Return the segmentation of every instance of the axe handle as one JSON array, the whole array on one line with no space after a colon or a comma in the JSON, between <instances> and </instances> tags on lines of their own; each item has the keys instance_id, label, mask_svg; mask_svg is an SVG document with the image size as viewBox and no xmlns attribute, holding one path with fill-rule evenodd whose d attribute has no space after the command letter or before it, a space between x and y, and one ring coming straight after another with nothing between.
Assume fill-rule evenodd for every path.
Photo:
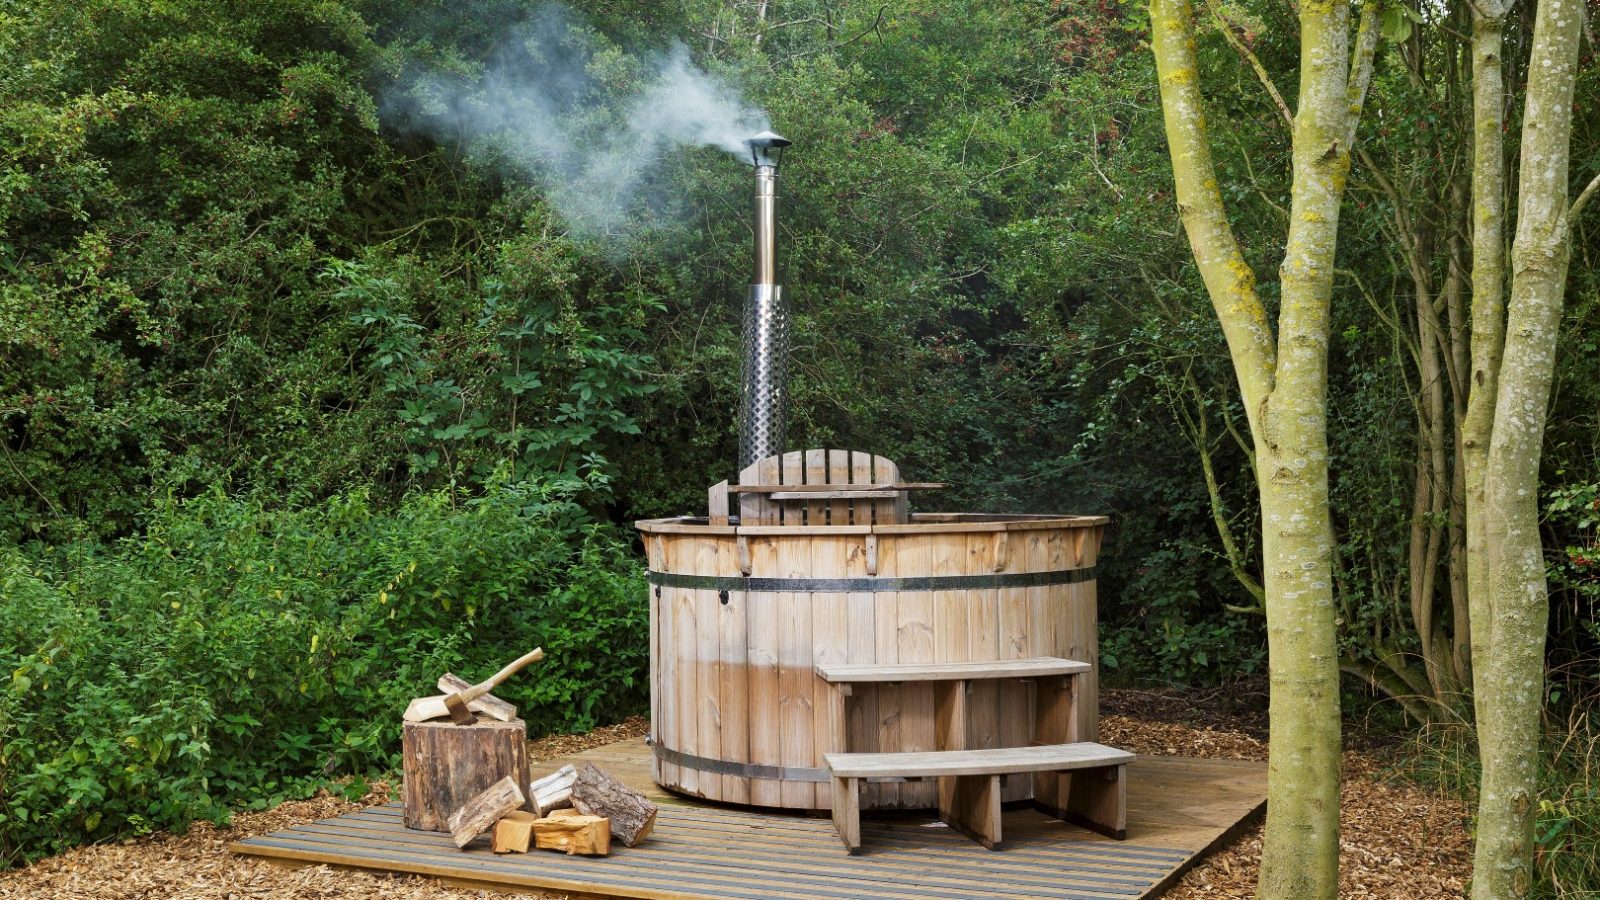
<instances>
[{"instance_id":1,"label":"axe handle","mask_svg":"<svg viewBox=\"0 0 1600 900\"><path fill-rule=\"evenodd\" d=\"M544 658L542 648L537 648L509 664L487 680L464 691L460 695L463 702L471 702L492 690L508 677L531 663Z\"/></svg>"}]
</instances>

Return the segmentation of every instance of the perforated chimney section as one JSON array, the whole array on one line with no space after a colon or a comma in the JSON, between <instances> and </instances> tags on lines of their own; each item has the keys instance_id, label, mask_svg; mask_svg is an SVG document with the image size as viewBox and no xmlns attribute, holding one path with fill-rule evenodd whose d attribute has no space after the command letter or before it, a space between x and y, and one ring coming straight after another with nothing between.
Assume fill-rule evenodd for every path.
<instances>
[{"instance_id":1,"label":"perforated chimney section","mask_svg":"<svg viewBox=\"0 0 1600 900\"><path fill-rule=\"evenodd\" d=\"M789 350L788 313L777 278L776 221L778 166L784 149L793 142L769 131L748 139L756 178L753 279L748 292L744 313L739 465L741 470L758 460L783 453L787 418L786 378Z\"/></svg>"}]
</instances>

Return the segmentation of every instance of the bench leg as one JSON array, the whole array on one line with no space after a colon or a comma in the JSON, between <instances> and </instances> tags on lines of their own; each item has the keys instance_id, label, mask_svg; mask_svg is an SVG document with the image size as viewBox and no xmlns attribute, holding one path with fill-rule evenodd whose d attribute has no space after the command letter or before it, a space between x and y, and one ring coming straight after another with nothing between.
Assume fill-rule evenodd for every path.
<instances>
[{"instance_id":1,"label":"bench leg","mask_svg":"<svg viewBox=\"0 0 1600 900\"><path fill-rule=\"evenodd\" d=\"M1075 674L1060 677L1042 678L1036 682L1035 744L1054 744L1073 743L1081 740L1078 709L1079 681ZM1068 809L1073 776L1069 773L1040 772L1032 776L1032 794L1036 807L1058 817L1056 810Z\"/></svg>"},{"instance_id":2,"label":"bench leg","mask_svg":"<svg viewBox=\"0 0 1600 900\"><path fill-rule=\"evenodd\" d=\"M1054 773L1056 790L1052 795L1064 802L1051 802L1045 798L1035 796L1035 807L1048 814L1118 840L1126 840L1126 780L1125 765L1078 770L1073 773Z\"/></svg>"},{"instance_id":3,"label":"bench leg","mask_svg":"<svg viewBox=\"0 0 1600 900\"><path fill-rule=\"evenodd\" d=\"M951 827L991 850L1001 850L1001 789L999 775L968 775L940 778L940 818Z\"/></svg>"},{"instance_id":4,"label":"bench leg","mask_svg":"<svg viewBox=\"0 0 1600 900\"><path fill-rule=\"evenodd\" d=\"M859 800L860 792L857 779L834 777L832 781L832 817L839 835L849 853L855 854L859 852L861 846Z\"/></svg>"}]
</instances>

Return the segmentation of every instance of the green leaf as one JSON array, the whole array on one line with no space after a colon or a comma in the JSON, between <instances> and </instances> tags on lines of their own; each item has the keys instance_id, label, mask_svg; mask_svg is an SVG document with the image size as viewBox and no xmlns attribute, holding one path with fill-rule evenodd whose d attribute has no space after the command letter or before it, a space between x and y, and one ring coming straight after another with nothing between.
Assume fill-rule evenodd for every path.
<instances>
[{"instance_id":1,"label":"green leaf","mask_svg":"<svg viewBox=\"0 0 1600 900\"><path fill-rule=\"evenodd\" d=\"M1405 6L1392 6L1385 9L1381 15L1380 26L1383 37L1391 43L1398 44L1407 41L1412 33L1414 12Z\"/></svg>"}]
</instances>

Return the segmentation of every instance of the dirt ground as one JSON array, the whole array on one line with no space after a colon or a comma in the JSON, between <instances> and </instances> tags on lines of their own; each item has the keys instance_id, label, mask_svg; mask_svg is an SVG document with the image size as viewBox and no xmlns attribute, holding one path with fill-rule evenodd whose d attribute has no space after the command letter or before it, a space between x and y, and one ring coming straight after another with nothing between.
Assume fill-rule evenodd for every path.
<instances>
[{"instance_id":1,"label":"dirt ground","mask_svg":"<svg viewBox=\"0 0 1600 900\"><path fill-rule=\"evenodd\" d=\"M385 876L317 867L290 869L226 852L231 841L346 812L388 799L388 785L379 784L360 805L329 796L288 803L264 812L238 814L228 829L200 822L184 836L155 835L116 844L80 848L0 877L0 900L108 900L112 898L207 900L255 900L263 898L438 900L502 895L449 888L425 878ZM1372 747L1357 732L1344 755L1340 897L1406 900L1454 900L1463 897L1470 861L1466 805L1389 776L1381 747ZM1258 760L1266 759L1264 696L1246 684L1205 696L1167 691L1108 690L1103 695L1102 742L1146 754ZM1193 869L1166 896L1170 900L1229 900L1252 897L1262 838L1258 825ZM642 735L648 723L637 718L584 735L549 737L530 744L534 759L547 759ZM540 894L547 900L566 899L565 894Z\"/></svg>"}]
</instances>

